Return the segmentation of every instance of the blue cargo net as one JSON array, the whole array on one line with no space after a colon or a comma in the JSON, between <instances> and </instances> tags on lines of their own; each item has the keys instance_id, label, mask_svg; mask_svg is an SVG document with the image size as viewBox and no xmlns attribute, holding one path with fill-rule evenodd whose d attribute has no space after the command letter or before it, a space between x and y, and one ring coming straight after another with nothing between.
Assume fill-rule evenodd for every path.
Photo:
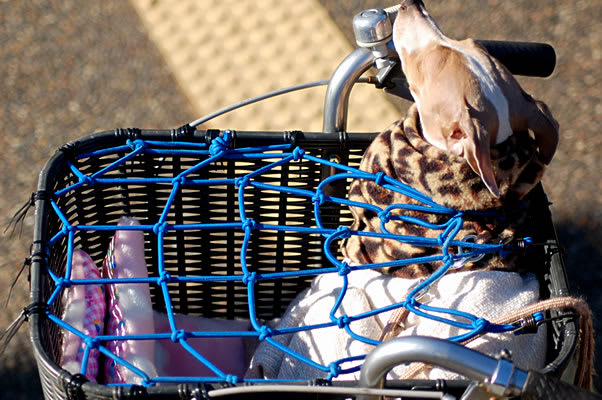
<instances>
[{"instance_id":1,"label":"blue cargo net","mask_svg":"<svg viewBox=\"0 0 602 400\"><path fill-rule=\"evenodd\" d=\"M292 357L328 375L328 379L359 371L359 366L344 368L344 363L361 361L366 355L337 360L325 366L296 352L274 339L278 336L327 327L338 327L357 340L375 346L381 342L358 334L350 327L353 322L402 307L423 318L428 318L460 328L465 333L448 338L452 341L461 342L482 334L513 331L518 327L512 324L497 325L477 316L457 310L431 307L419 301L420 297L455 264L483 254L502 253L507 250L503 244L480 244L455 239L463 223L463 212L441 206L413 188L382 173L373 174L307 154L299 147L292 149L289 144L242 148L230 148L231 132L225 131L222 136L214 139L209 146L199 143L144 140L130 140L124 145L77 155L77 159L101 157L111 155L126 154L93 174L84 174L72 162L67 163L77 182L56 192L51 204L62 224L62 229L47 242L49 248L65 239L67 243L67 265L64 277L46 269L56 287L47 301L48 307L56 302L63 290L72 285L135 283L146 283L160 287L172 333L129 336L107 336L88 337L47 310L48 318L59 326L79 336L86 344L80 372L85 375L91 348L98 348L101 353L133 371L140 376L145 386L171 382L242 382L244 377L233 376L216 367L187 343L188 338L213 337L243 337L254 336ZM152 224L126 227L156 235L157 244L158 276L142 278L114 279L69 279L76 231L116 231L125 227L114 225L72 225L55 200L77 189L99 185L154 184L171 183L172 189L160 217ZM313 325L273 329L261 322L256 313L255 286L258 281L317 275L320 274L339 274L341 291L332 309L328 310L330 322ZM246 286L248 299L248 314L253 331L240 332L190 332L178 329L174 316L168 283L207 282L239 282ZM199 229L224 230L238 230L244 232L238 273L231 275L188 276L172 276L165 268L164 239L167 232ZM336 315L348 289L348 275L358 270L400 266L427 262L441 262L441 267L411 290L404 301L356 315ZM293 232L324 237L323 251L331 265L307 270L264 273L250 271L247 265L247 249L255 230ZM215 376L183 377L158 376L151 377L108 350L103 344L110 340L174 340L213 372ZM168 224L167 219L171 209L182 188L191 187L201 188L209 185L234 185L238 191L238 219L234 221L192 224ZM350 265L333 254L331 244L352 235L392 239L419 246L441 247L440 255L366 265ZM244 193L250 187L310 198L313 203L315 226L263 224L247 217ZM405 205L395 204L383 209L376 206L327 195L324 189L328 184L349 178L371 180L387 189L418 200L423 205ZM173 177L111 178L109 173L142 153L160 157L179 156L200 158L200 162ZM315 190L309 190L264 183L257 178L285 164L303 160L334 168L340 172L323 179ZM376 212L382 220L382 233L355 231L345 226L327 229L322 222L320 205L328 202L363 208ZM386 231L385 226L389 220L404 220L404 216L392 216L391 210L405 206L421 211L449 215L448 221L441 225L433 225L416 218L405 221L441 231L436 238L395 235ZM226 160L245 160L264 159L277 160L235 179L191 179L191 175L214 163ZM458 254L449 251L453 247L461 248L465 251ZM544 317L540 312L533 316L538 322Z\"/></svg>"}]
</instances>

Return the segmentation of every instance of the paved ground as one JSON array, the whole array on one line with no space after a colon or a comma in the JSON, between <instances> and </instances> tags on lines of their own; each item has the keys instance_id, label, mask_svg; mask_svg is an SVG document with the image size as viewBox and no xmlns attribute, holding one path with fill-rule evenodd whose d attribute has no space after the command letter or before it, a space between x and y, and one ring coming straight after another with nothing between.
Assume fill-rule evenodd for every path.
<instances>
[{"instance_id":1,"label":"paved ground","mask_svg":"<svg viewBox=\"0 0 602 400\"><path fill-rule=\"evenodd\" d=\"M198 108L169 68L170 64L150 39L134 8L126 2L114 0L81 3L74 0L51 1L33 0L26 2L0 1L0 76L0 224L4 225L35 188L38 170L59 145L93 131L129 126L171 128L198 117ZM524 88L547 102L562 126L560 149L543 183L552 202L556 227L565 249L565 259L574 291L587 298L598 315L602 310L602 298L596 289L602 284L600 239L602 235L602 182L600 174L602 104L601 77L602 0L555 0L477 1L448 0L426 3L449 36L548 42L556 47L559 62L556 71L550 79L521 79ZM0 382L3 398L37 398L41 396L25 325L0 360ZM31 214L25 221L21 238L4 235L0 243L0 292L4 297L23 258L27 256L33 218ZM351 39L350 17L363 8L392 5L395 1L353 0L320 0L346 37ZM9 307L0 314L0 326L5 327L27 302L27 282L23 278L15 288ZM320 59L308 60L308 68ZM602 324L596 319L596 326L602 332ZM597 354L602 354L602 346L597 346ZM270 40L282 40L278 35Z\"/></svg>"},{"instance_id":2,"label":"paved ground","mask_svg":"<svg viewBox=\"0 0 602 400\"><path fill-rule=\"evenodd\" d=\"M116 0L84 3L74 0L26 2L0 2L0 60L1 64L0 99L0 219L3 227L36 186L37 174L51 154L61 144L94 131L128 126L173 128L195 117L192 108L179 89L155 47L148 39L134 11L127 2ZM28 325L24 325L0 362L0 398L41 398L41 391L28 340ZM1 303L3 308L8 287L28 250L33 220L31 214L24 224L22 238L3 236L0 245L2 279L0 283ZM1 314L0 326L5 327L21 307L27 305L27 281L23 278L14 290L9 309Z\"/></svg>"},{"instance_id":3,"label":"paved ground","mask_svg":"<svg viewBox=\"0 0 602 400\"><path fill-rule=\"evenodd\" d=\"M259 2L251 0L180 0L176 2L164 1L130 0L138 12L150 38L157 46L182 89L199 115L204 115L244 99L295 84L329 78L340 61L353 50L351 45L317 0L263 0ZM208 124L214 127L253 130L289 130L320 131L322 127L322 115L325 87L319 87L263 101L217 118ZM353 131L370 131L384 129L387 120L396 120L398 112L387 100L385 95L369 85L356 85L351 101L348 128ZM371 108L380 112L367 114L361 111Z\"/></svg>"}]
</instances>

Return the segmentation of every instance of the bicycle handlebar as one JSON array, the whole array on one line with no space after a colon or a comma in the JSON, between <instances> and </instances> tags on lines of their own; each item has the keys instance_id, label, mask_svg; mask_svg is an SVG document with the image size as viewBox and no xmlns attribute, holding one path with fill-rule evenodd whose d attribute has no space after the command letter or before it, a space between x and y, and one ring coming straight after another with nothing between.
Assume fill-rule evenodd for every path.
<instances>
[{"instance_id":1,"label":"bicycle handlebar","mask_svg":"<svg viewBox=\"0 0 602 400\"><path fill-rule=\"evenodd\" d=\"M512 74L539 77L547 77L551 75L554 70L556 63L556 55L553 47L548 44L532 42L519 42L486 40L475 40L485 47L489 53L505 65ZM399 5L383 9L389 19L392 26L394 22L399 8Z\"/></svg>"},{"instance_id":2,"label":"bicycle handlebar","mask_svg":"<svg viewBox=\"0 0 602 400\"><path fill-rule=\"evenodd\" d=\"M563 400L573 400L577 399L584 400L590 400L600 399L600 396L562 381L556 379L536 371L530 371L528 375L526 383L521 393L520 398L524 400L552 399Z\"/></svg>"},{"instance_id":3,"label":"bicycle handlebar","mask_svg":"<svg viewBox=\"0 0 602 400\"><path fill-rule=\"evenodd\" d=\"M539 77L547 77L551 75L555 68L556 62L556 55L554 49L551 45L543 43L527 42L496 41L494 40L477 40L477 42L484 46L490 54L501 62L512 74Z\"/></svg>"}]
</instances>

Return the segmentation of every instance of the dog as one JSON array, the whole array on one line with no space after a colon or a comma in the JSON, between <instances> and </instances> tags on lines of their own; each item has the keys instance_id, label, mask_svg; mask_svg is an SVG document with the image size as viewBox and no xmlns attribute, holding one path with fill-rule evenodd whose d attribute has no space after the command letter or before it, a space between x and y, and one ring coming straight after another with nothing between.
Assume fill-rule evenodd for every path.
<instances>
[{"instance_id":1,"label":"dog","mask_svg":"<svg viewBox=\"0 0 602 400\"><path fill-rule=\"evenodd\" d=\"M540 180L558 145L558 124L545 104L526 93L508 70L482 47L471 39L456 41L445 36L420 0L402 0L393 28L393 40L415 102L404 119L396 122L379 134L365 152L360 165L361 170L375 174L382 173L411 186L440 205L458 210L499 210L510 218L471 218L467 214L458 238L471 237L478 243L502 243L529 235L527 206L522 200ZM385 263L396 260L436 255L439 249L416 246L390 239L354 235L342 242L342 254L355 264ZM383 210L394 204L420 204L416 200L387 189L368 179L355 179L349 189L350 200L377 206ZM523 263L518 263L516 257L503 259L490 254L478 262L468 262L462 269L521 271ZM350 228L355 231L381 232L381 217L367 208L351 206L354 221ZM387 226L390 233L434 238L440 233L419 225L390 221ZM386 270L398 276L409 278L429 276L439 267L439 263L422 263ZM393 209L391 214L423 219L432 224L443 224L448 217L409 210Z\"/></svg>"},{"instance_id":2,"label":"dog","mask_svg":"<svg viewBox=\"0 0 602 400\"><path fill-rule=\"evenodd\" d=\"M556 150L558 142L558 124L544 103L535 99L525 92L510 72L481 46L472 39L458 41L445 37L421 0L405 0L401 2L393 28L393 41L412 95L418 107L423 136L432 145L465 158L470 166L481 178L491 193L499 198L499 189L491 166L490 147L506 140L516 131L532 130L543 162L548 165Z\"/></svg>"}]
</instances>

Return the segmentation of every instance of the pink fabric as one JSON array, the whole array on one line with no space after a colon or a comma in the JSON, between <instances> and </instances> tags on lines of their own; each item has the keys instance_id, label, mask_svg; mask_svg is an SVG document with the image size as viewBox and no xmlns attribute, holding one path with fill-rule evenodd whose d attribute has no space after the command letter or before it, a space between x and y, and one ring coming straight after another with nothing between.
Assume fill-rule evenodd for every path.
<instances>
[{"instance_id":1,"label":"pink fabric","mask_svg":"<svg viewBox=\"0 0 602 400\"><path fill-rule=\"evenodd\" d=\"M106 305L103 285L95 285L74 285L64 290L62 300L64 305L63 320L84 334L92 338L103 334ZM80 373L84 352L86 345L82 339L72 332L65 331L63 336L62 357L61 366L72 374ZM98 268L88 254L82 250L78 249L73 251L72 262L71 279L99 279L100 275ZM86 372L86 376L90 381L95 382L99 371L98 362L99 349L92 349L89 355Z\"/></svg>"},{"instance_id":2,"label":"pink fabric","mask_svg":"<svg viewBox=\"0 0 602 400\"><path fill-rule=\"evenodd\" d=\"M224 373L243 377L247 367L245 360L245 346L242 337L214 337L212 338L188 338L187 343ZM158 375L167 376L217 376L213 372L178 343L174 343L171 339L156 340L156 364ZM249 321L205 318L204 317L175 314L174 316L177 329L189 332L243 332L249 330L250 325ZM157 333L172 333L166 313L155 312L155 329Z\"/></svg>"},{"instance_id":3,"label":"pink fabric","mask_svg":"<svg viewBox=\"0 0 602 400\"><path fill-rule=\"evenodd\" d=\"M154 323L149 284L106 284L108 313L106 329L106 335L113 335L120 336L129 335L150 334L154 333ZM111 242L107 255L103 264L103 276L110 279L121 278L148 277L144 254L144 235L142 231L122 230L117 230ZM142 371L150 378L157 376L154 364L154 342L150 340L117 340L106 343L108 350ZM142 382L142 378L131 369L107 357L104 367L105 383L123 383L138 384ZM118 225L140 225L134 218L122 217Z\"/></svg>"},{"instance_id":4,"label":"pink fabric","mask_svg":"<svg viewBox=\"0 0 602 400\"><path fill-rule=\"evenodd\" d=\"M101 335L120 336L171 332L166 313L153 312L149 284L128 284L121 283L102 285L74 285L63 292L64 309L63 320L90 337ZM158 376L216 376L211 371L179 344L168 340L119 340L106 342L105 346L112 353L141 370L151 378ZM144 236L143 231L117 230L111 241L102 268L102 277L110 279L142 277L148 277L144 254ZM225 373L242 377L246 369L244 340L240 337L228 338L190 338L186 341L204 357ZM177 329L189 331L247 331L250 322L203 318L183 315L175 315ZM64 331L62 367L74 374L80 372L85 343L75 334ZM104 383L122 383L139 384L143 379L131 369L107 357L104 363ZM93 279L100 278L99 270L90 257L82 250L75 250L73 256L71 279ZM99 370L98 362L99 350L93 349L90 354L86 374L90 381L96 382ZM119 225L140 225L134 218L121 217Z\"/></svg>"}]
</instances>

